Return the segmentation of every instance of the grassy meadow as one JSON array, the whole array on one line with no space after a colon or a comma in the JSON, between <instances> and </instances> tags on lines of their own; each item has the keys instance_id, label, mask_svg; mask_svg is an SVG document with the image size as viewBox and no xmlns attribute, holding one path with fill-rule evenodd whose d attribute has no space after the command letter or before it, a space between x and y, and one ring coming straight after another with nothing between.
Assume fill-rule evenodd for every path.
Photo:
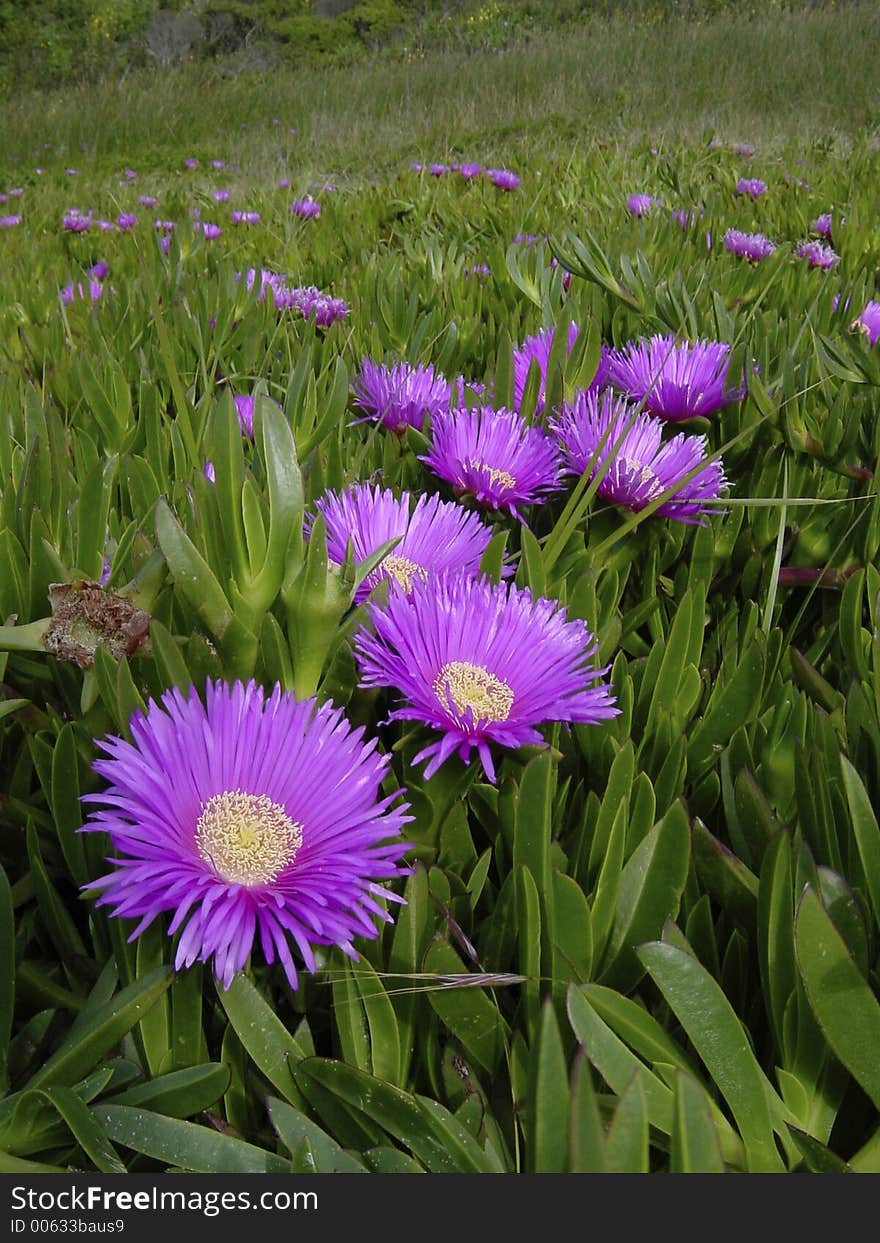
<instances>
[{"instance_id":1,"label":"grassy meadow","mask_svg":"<svg viewBox=\"0 0 880 1243\"><path fill-rule=\"evenodd\" d=\"M0 1172L880 1172L880 826L880 292L880 13L856 2L685 22L600 18L500 49L236 75L220 61L0 102ZM327 501L371 488L391 505L468 525L480 550L468 578L440 573L447 534L411 538ZM509 424L559 466L529 493L517 457L440 445L442 428L480 413L483 426ZM442 395L402 408L369 368L433 375ZM668 361L704 342L719 351L714 375L669 380ZM599 435L582 419L589 390L626 399L622 419ZM620 378L628 348L659 338L641 390ZM637 426L679 464L672 475L629 434ZM586 687L615 711L575 712ZM566 438L573 424L594 437L580 458Z\"/></svg>"}]
</instances>

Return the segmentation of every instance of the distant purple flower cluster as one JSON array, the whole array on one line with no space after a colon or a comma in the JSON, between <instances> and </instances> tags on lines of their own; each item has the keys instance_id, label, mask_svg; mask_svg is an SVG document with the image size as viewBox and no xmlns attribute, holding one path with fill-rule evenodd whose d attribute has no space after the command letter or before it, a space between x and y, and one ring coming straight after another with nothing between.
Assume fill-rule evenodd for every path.
<instances>
[{"instance_id":1,"label":"distant purple flower cluster","mask_svg":"<svg viewBox=\"0 0 880 1243\"><path fill-rule=\"evenodd\" d=\"M642 217L663 206L662 200L645 193L634 193L629 196L626 201L626 209L633 215L637 217Z\"/></svg>"},{"instance_id":2,"label":"distant purple flower cluster","mask_svg":"<svg viewBox=\"0 0 880 1243\"><path fill-rule=\"evenodd\" d=\"M778 246L761 233L746 233L730 227L724 235L723 242L725 249L738 257L747 259L752 262L757 262L768 257L776 251Z\"/></svg>"},{"instance_id":3,"label":"distant purple flower cluster","mask_svg":"<svg viewBox=\"0 0 880 1243\"><path fill-rule=\"evenodd\" d=\"M124 232L129 231L137 226L138 222L138 217L132 213L121 213L117 218L117 225L120 231Z\"/></svg>"},{"instance_id":4,"label":"distant purple flower cluster","mask_svg":"<svg viewBox=\"0 0 880 1243\"><path fill-rule=\"evenodd\" d=\"M85 301L93 304L100 301L104 294L104 287L100 279L93 279L85 285L81 282L73 282L63 287L58 293L62 304L69 305L76 301Z\"/></svg>"},{"instance_id":5,"label":"distant purple flower cluster","mask_svg":"<svg viewBox=\"0 0 880 1243\"><path fill-rule=\"evenodd\" d=\"M259 223L261 218L259 212L251 211L233 210L231 214L231 220L234 225L255 225Z\"/></svg>"},{"instance_id":6,"label":"distant purple flower cluster","mask_svg":"<svg viewBox=\"0 0 880 1243\"><path fill-rule=\"evenodd\" d=\"M294 200L290 205L289 210L291 214L303 219L312 219L318 217L321 213L321 204L312 198Z\"/></svg>"},{"instance_id":7,"label":"distant purple flower cluster","mask_svg":"<svg viewBox=\"0 0 880 1243\"><path fill-rule=\"evenodd\" d=\"M92 213L83 213L76 209L72 209L63 215L63 229L68 232L75 233L84 233L90 230L92 222Z\"/></svg>"},{"instance_id":8,"label":"distant purple flower cluster","mask_svg":"<svg viewBox=\"0 0 880 1243\"><path fill-rule=\"evenodd\" d=\"M831 247L815 240L808 240L800 243L796 248L795 253L797 257L806 259L811 267L826 270L833 269L839 262L840 257Z\"/></svg>"},{"instance_id":9,"label":"distant purple flower cluster","mask_svg":"<svg viewBox=\"0 0 880 1243\"><path fill-rule=\"evenodd\" d=\"M762 180L758 178L740 178L736 185L736 194L742 196L747 196L756 200L766 193L768 188L767 184Z\"/></svg>"}]
</instances>

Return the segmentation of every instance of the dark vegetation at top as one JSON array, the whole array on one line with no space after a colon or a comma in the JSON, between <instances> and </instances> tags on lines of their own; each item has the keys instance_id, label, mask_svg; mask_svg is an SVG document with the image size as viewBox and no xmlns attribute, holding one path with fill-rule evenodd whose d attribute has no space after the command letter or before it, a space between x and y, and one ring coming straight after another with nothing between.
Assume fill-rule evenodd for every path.
<instances>
[{"instance_id":1,"label":"dark vegetation at top","mask_svg":"<svg viewBox=\"0 0 880 1243\"><path fill-rule=\"evenodd\" d=\"M0 96L20 90L121 78L134 69L152 67L159 72L190 61L221 61L231 74L268 72L274 69L321 62L346 63L380 55L398 60L415 60L435 50L474 52L502 49L511 44L569 26L628 13L642 24L686 20L694 23L726 12L744 21L776 13L842 6L828 0L0 0Z\"/></svg>"}]
</instances>

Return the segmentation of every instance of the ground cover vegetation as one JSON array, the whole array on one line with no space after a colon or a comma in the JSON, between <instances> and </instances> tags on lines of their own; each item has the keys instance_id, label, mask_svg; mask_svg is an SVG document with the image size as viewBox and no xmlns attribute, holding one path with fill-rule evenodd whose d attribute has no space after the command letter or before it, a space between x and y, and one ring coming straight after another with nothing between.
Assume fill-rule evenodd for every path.
<instances>
[{"instance_id":1,"label":"ground cover vegetation","mask_svg":"<svg viewBox=\"0 0 880 1243\"><path fill-rule=\"evenodd\" d=\"M876 78L873 8L853 5L735 20L726 12L689 23L603 21L495 50L247 75L211 63L6 99L0 173L0 1048L0 1171L875 1172L880 1168L877 959L880 918L880 500ZM608 50L585 69L580 38Z\"/></svg>"}]
</instances>

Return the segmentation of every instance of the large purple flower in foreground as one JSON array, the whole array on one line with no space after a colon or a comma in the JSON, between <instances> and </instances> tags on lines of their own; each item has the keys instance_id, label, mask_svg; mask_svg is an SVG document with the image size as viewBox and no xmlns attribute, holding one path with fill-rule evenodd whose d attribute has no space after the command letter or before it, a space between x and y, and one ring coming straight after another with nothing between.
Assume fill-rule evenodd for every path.
<instances>
[{"instance_id":1,"label":"large purple flower in foreground","mask_svg":"<svg viewBox=\"0 0 880 1243\"><path fill-rule=\"evenodd\" d=\"M528 590L464 576L447 574L415 584L412 594L392 593L386 606L373 605L369 611L375 633L362 629L354 639L363 687L392 687L402 695L406 705L391 713L391 719L422 721L440 732L441 738L420 751L413 762L428 761L424 777L428 778L455 752L466 762L475 749L491 782L495 774L489 743L515 748L544 742L537 727L546 722L598 723L618 714L611 694L593 660L598 647L582 620L569 620L557 601L533 597Z\"/></svg>"},{"instance_id":2,"label":"large purple flower in foreground","mask_svg":"<svg viewBox=\"0 0 880 1243\"><path fill-rule=\"evenodd\" d=\"M552 426L559 437L572 471L578 474L589 471L590 480L605 469L597 490L599 496L635 511L643 509L706 460L706 437L679 434L662 444L662 424L645 413L635 414L635 407L607 390L601 397L594 393L580 394ZM689 524L698 524L707 511L704 502L716 499L726 483L721 462L716 460L707 464L654 511L657 516L668 517Z\"/></svg>"},{"instance_id":3,"label":"large purple flower in foreground","mask_svg":"<svg viewBox=\"0 0 880 1243\"><path fill-rule=\"evenodd\" d=\"M540 427L527 424L517 411L479 407L470 410L462 408L439 413L433 421L432 445L429 453L420 458L436 475L450 484L459 496L472 495L480 506L506 511L523 521L517 507L540 500L560 487L560 456L555 442Z\"/></svg>"},{"instance_id":4,"label":"large purple flower in foreground","mask_svg":"<svg viewBox=\"0 0 880 1243\"><path fill-rule=\"evenodd\" d=\"M746 233L730 227L724 235L723 240L724 248L739 258L744 258L752 262L757 262L767 257L776 251L777 246L764 235L760 233Z\"/></svg>"},{"instance_id":5,"label":"large purple flower in foreground","mask_svg":"<svg viewBox=\"0 0 880 1243\"><path fill-rule=\"evenodd\" d=\"M549 327L525 339L520 347L514 348L514 407L520 410L530 367L534 360L540 368L540 386L535 412L538 416L544 409L549 360L555 337L555 327ZM608 370L606 350L603 345L597 371L588 388L599 389L606 383ZM568 331L567 353L570 355L578 335L578 326L571 322Z\"/></svg>"},{"instance_id":6,"label":"large purple flower in foreground","mask_svg":"<svg viewBox=\"0 0 880 1243\"><path fill-rule=\"evenodd\" d=\"M851 329L862 332L868 339L869 344L873 346L880 338L880 302L872 301L868 302L861 314L852 322Z\"/></svg>"},{"instance_id":7,"label":"large purple flower in foreground","mask_svg":"<svg viewBox=\"0 0 880 1243\"><path fill-rule=\"evenodd\" d=\"M426 415L432 418L442 410L448 410L452 387L442 374L435 371L431 364L413 366L404 362L389 366L365 358L353 385L356 405L364 412L365 418L375 420L400 435L410 426L421 430Z\"/></svg>"},{"instance_id":8,"label":"large purple flower in foreground","mask_svg":"<svg viewBox=\"0 0 880 1243\"><path fill-rule=\"evenodd\" d=\"M669 336L655 335L648 341L632 342L622 349L610 351L608 376L611 383L656 416L669 421L678 421L711 414L730 402L742 400L745 388L724 388L730 349L727 343L700 341L692 344Z\"/></svg>"},{"instance_id":9,"label":"large purple flower in foreground","mask_svg":"<svg viewBox=\"0 0 880 1243\"><path fill-rule=\"evenodd\" d=\"M473 575L478 574L481 559L492 536L492 531L477 515L436 496L420 496L411 513L411 496L407 493L396 499L391 492L359 482L340 494L329 492L315 502L315 508L323 515L326 525L329 558L337 563L343 563L349 539L357 562L362 561L389 540L400 537L400 541L357 589L354 602L360 603L380 581L390 580L410 593L415 582L446 570L458 570Z\"/></svg>"},{"instance_id":10,"label":"large purple flower in foreground","mask_svg":"<svg viewBox=\"0 0 880 1243\"><path fill-rule=\"evenodd\" d=\"M106 755L93 765L110 787L84 800L98 805L83 830L109 833L116 854L108 859L114 870L85 888L100 893L98 904L113 906L112 915L140 920L129 940L136 938L161 912L173 912L168 935L182 929L175 956L176 970L213 957L214 972L225 988L245 965L258 936L266 961L281 961L292 987L298 986L290 942L294 943L308 971L315 969L314 945L336 945L355 958L354 936L376 937L375 917L390 919L377 898L395 898L376 882L402 874L400 830L407 819L405 805L392 806L398 795L378 796L390 762L332 704L298 700L276 687L269 697L255 683L227 685L220 682L207 685L205 705L192 688L186 698L176 687L131 720L132 743L111 735L97 744Z\"/></svg>"}]
</instances>

